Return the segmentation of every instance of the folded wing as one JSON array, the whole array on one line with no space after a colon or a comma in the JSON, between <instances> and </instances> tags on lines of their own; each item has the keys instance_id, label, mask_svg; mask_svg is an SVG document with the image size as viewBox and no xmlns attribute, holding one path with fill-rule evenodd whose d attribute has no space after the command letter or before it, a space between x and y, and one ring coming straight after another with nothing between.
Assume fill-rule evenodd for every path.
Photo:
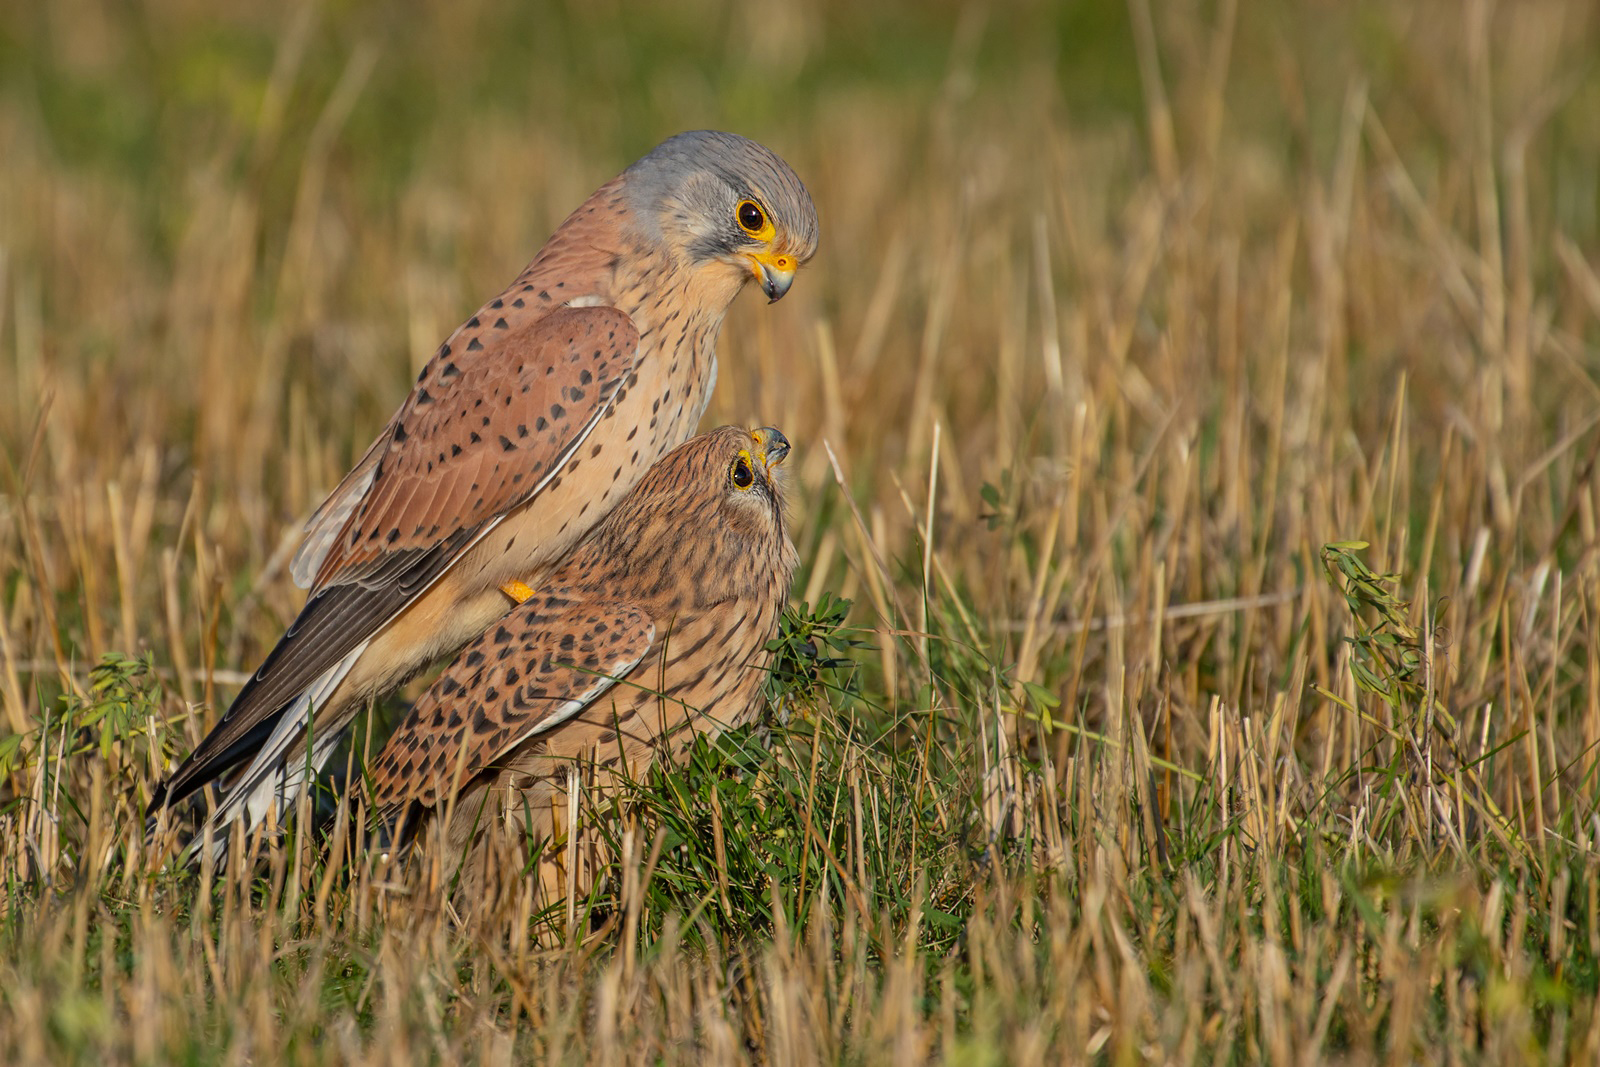
<instances>
[{"instance_id":1,"label":"folded wing","mask_svg":"<svg viewBox=\"0 0 1600 1067\"><path fill-rule=\"evenodd\" d=\"M183 798L252 754L305 689L382 629L508 513L532 501L590 435L633 370L640 337L626 314L611 307L561 308L518 328L482 330L463 352L440 351L380 440L318 513L323 519L342 523L334 537L315 524L310 535L319 543L313 596L214 729L156 794L150 810Z\"/></svg>"},{"instance_id":2,"label":"folded wing","mask_svg":"<svg viewBox=\"0 0 1600 1067\"><path fill-rule=\"evenodd\" d=\"M548 597L529 600L469 646L421 698L367 771L374 809L388 822L413 803L435 807L455 786L467 782L528 739L558 727L594 703L644 659L655 637L655 624L645 612L631 604Z\"/></svg>"}]
</instances>

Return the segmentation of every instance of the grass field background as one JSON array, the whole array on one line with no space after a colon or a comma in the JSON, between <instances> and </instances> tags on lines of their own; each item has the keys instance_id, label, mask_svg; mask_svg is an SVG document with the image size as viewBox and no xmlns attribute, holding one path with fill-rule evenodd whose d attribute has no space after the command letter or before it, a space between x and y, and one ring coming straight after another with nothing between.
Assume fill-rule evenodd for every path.
<instances>
[{"instance_id":1,"label":"grass field background","mask_svg":"<svg viewBox=\"0 0 1600 1067\"><path fill-rule=\"evenodd\" d=\"M1042 3L298 3L54 0L0 7L0 1062L15 1063L331 1062L1350 1063L1600 1062L1600 67L1600 12L1572 2ZM778 306L746 293L730 314L708 423L776 424L790 436L800 573L773 699L785 712L587 817L586 832L620 856L588 899L541 911L510 866L491 922L456 924L446 885L376 867L345 819L236 852L228 871L175 869L141 835L149 789L210 725L301 603L285 568L302 520L375 435L438 340L521 268L568 209L665 135L708 125L754 136L790 160L818 201L823 248Z\"/></svg>"}]
</instances>

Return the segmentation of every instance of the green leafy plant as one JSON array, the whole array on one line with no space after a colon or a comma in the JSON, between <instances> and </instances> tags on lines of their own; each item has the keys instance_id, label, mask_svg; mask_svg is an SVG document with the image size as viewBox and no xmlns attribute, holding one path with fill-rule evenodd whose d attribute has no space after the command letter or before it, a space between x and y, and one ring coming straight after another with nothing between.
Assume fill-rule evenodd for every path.
<instances>
[{"instance_id":1,"label":"green leafy plant","mask_svg":"<svg viewBox=\"0 0 1600 1067\"><path fill-rule=\"evenodd\" d=\"M1420 632L1407 620L1410 604L1399 596L1400 574L1374 572L1358 554L1370 547L1366 541L1354 540L1324 544L1321 554L1325 574L1344 599L1356 626L1354 634L1340 639L1354 651L1349 664L1359 687L1381 699L1399 714L1420 707L1424 700L1424 652Z\"/></svg>"},{"instance_id":2,"label":"green leafy plant","mask_svg":"<svg viewBox=\"0 0 1600 1067\"><path fill-rule=\"evenodd\" d=\"M0 737L0 780L34 770L42 760L64 767L69 759L96 751L103 760L111 761L117 746L137 746L123 754L126 759L145 755L145 747L161 735L165 691L149 652L136 659L113 651L105 654L90 672L86 694L65 693L58 698L56 711L41 715L34 730Z\"/></svg>"},{"instance_id":3,"label":"green leafy plant","mask_svg":"<svg viewBox=\"0 0 1600 1067\"><path fill-rule=\"evenodd\" d=\"M852 652L870 647L866 641L852 635L845 622L853 602L824 591L814 609L806 602L785 609L780 620L778 635L766 645L773 654L767 686L768 701L784 715L798 699L802 704L812 700L817 692L845 695L860 692Z\"/></svg>"}]
</instances>

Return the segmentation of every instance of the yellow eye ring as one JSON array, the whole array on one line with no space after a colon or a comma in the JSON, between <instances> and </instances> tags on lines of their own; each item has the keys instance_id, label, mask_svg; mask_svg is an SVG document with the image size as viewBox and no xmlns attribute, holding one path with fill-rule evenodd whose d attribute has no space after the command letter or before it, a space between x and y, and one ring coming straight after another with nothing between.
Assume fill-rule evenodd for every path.
<instances>
[{"instance_id":1,"label":"yellow eye ring","mask_svg":"<svg viewBox=\"0 0 1600 1067\"><path fill-rule=\"evenodd\" d=\"M774 228L764 209L753 199L746 198L740 201L735 208L735 219L740 228L746 235L759 240L770 240L774 232Z\"/></svg>"},{"instance_id":2,"label":"yellow eye ring","mask_svg":"<svg viewBox=\"0 0 1600 1067\"><path fill-rule=\"evenodd\" d=\"M729 476L732 483L737 489L744 490L750 489L756 481L749 452L745 450L741 450L733 462Z\"/></svg>"}]
</instances>

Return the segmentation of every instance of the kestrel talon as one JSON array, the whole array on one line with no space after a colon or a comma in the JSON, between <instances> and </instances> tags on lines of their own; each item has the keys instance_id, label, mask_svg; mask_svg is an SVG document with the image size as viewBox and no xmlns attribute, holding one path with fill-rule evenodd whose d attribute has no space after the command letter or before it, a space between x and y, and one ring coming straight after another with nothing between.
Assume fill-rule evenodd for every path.
<instances>
[{"instance_id":1,"label":"kestrel talon","mask_svg":"<svg viewBox=\"0 0 1600 1067\"><path fill-rule=\"evenodd\" d=\"M314 514L291 571L311 595L303 610L199 747L155 792L151 813L232 772L209 824L219 830L236 817L257 823L274 804L282 813L303 787L308 766L320 768L360 707L484 631L550 570L629 491L657 458L690 436L703 412L716 376L716 339L727 308L746 283L755 281L771 301L782 297L817 245L818 227L813 201L790 167L763 146L734 134L700 131L672 137L598 190L566 220L517 279L449 336L425 367L410 395L356 466Z\"/></svg>"},{"instance_id":2,"label":"kestrel talon","mask_svg":"<svg viewBox=\"0 0 1600 1067\"><path fill-rule=\"evenodd\" d=\"M451 812L444 839L452 856L464 855L475 829L497 821L483 809L492 801L531 838L550 838L560 827L569 770L577 760L641 777L656 757L682 755L696 737L742 724L759 710L767 651L790 587L797 554L786 532L779 466L790 446L778 430L725 427L694 438L663 457L529 598L467 647L420 699L367 771L373 809L399 837L409 839L445 810Z\"/></svg>"}]
</instances>

